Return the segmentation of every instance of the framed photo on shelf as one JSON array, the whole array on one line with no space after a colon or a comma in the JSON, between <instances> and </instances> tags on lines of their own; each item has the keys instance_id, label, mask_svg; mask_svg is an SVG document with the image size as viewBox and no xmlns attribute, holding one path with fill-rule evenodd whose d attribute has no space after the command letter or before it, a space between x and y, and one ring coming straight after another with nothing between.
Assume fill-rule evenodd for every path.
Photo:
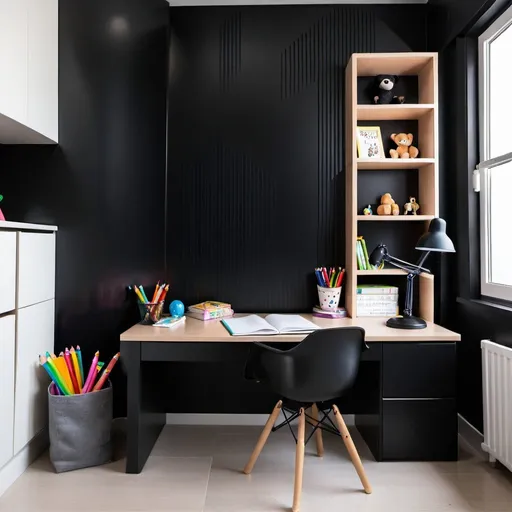
<instances>
[{"instance_id":1,"label":"framed photo on shelf","mask_svg":"<svg viewBox=\"0 0 512 512\"><path fill-rule=\"evenodd\" d=\"M376 159L381 159L385 158L381 132L380 127L358 126L356 130L357 142L358 158L369 159L373 158Z\"/></svg>"}]
</instances>

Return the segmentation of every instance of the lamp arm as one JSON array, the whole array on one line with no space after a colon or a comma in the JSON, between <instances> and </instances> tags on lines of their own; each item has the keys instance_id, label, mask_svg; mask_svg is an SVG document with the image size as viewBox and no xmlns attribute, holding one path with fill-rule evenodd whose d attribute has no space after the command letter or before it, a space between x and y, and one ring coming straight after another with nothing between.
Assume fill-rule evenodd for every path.
<instances>
[{"instance_id":1,"label":"lamp arm","mask_svg":"<svg viewBox=\"0 0 512 512\"><path fill-rule=\"evenodd\" d=\"M421 266L425 260L429 253L425 253L419 260L417 265L412 264L394 257L387 254L383 259L396 267L406 271L415 275L419 275L421 273L430 273L430 270L425 268Z\"/></svg>"}]
</instances>

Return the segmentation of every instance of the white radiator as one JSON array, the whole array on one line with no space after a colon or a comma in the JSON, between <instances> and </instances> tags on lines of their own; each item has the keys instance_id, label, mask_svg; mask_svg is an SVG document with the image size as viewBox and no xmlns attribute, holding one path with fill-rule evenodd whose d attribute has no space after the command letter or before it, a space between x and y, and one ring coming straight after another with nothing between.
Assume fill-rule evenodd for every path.
<instances>
[{"instance_id":1,"label":"white radiator","mask_svg":"<svg viewBox=\"0 0 512 512\"><path fill-rule=\"evenodd\" d=\"M489 454L491 461L498 460L512 472L512 349L499 345L488 340L482 340L481 344L482 352L483 386L484 428L484 441L481 448Z\"/></svg>"}]
</instances>

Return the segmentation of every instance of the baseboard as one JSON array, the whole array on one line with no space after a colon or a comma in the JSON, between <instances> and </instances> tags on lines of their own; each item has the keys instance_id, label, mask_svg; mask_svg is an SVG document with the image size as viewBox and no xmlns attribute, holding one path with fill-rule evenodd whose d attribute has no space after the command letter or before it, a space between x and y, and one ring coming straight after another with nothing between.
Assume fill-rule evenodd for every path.
<instances>
[{"instance_id":1,"label":"baseboard","mask_svg":"<svg viewBox=\"0 0 512 512\"><path fill-rule=\"evenodd\" d=\"M41 431L17 454L6 464L0 469L0 496L17 480L32 463L36 459L47 449L49 443L48 438L48 429L46 428Z\"/></svg>"},{"instance_id":2,"label":"baseboard","mask_svg":"<svg viewBox=\"0 0 512 512\"><path fill-rule=\"evenodd\" d=\"M264 426L268 418L268 414L196 414L192 413L188 414L168 414L166 416L166 423L169 425L189 425L208 426L212 425L225 426ZM343 415L347 425L354 425L354 415ZM282 413L276 422L284 420Z\"/></svg>"},{"instance_id":3,"label":"baseboard","mask_svg":"<svg viewBox=\"0 0 512 512\"><path fill-rule=\"evenodd\" d=\"M459 436L477 453L487 458L488 456L482 449L482 444L484 440L484 435L464 418L464 417L459 414L458 417L458 428Z\"/></svg>"}]
</instances>

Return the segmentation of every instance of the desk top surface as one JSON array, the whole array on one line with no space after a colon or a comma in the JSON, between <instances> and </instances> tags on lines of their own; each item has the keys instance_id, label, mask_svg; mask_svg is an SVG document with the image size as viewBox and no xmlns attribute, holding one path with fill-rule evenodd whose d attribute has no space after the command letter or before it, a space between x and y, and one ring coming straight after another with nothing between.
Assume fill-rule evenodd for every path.
<instances>
[{"instance_id":1,"label":"desk top surface","mask_svg":"<svg viewBox=\"0 0 512 512\"><path fill-rule=\"evenodd\" d=\"M188 317L184 323L173 328L163 328L150 326L136 325L124 332L121 336L121 341L152 342L245 342L263 341L268 342L300 342L308 335L304 334L299 335L249 336L231 336L218 319L206 322ZM445 342L451 342L460 341L460 335L435 324L429 322L426 329L418 330L406 330L394 329L387 327L385 318L348 318L336 320L313 317L311 314L302 314L303 317L324 328L346 327L353 326L362 327L366 332L365 338L367 342L424 342L428 341Z\"/></svg>"}]
</instances>

